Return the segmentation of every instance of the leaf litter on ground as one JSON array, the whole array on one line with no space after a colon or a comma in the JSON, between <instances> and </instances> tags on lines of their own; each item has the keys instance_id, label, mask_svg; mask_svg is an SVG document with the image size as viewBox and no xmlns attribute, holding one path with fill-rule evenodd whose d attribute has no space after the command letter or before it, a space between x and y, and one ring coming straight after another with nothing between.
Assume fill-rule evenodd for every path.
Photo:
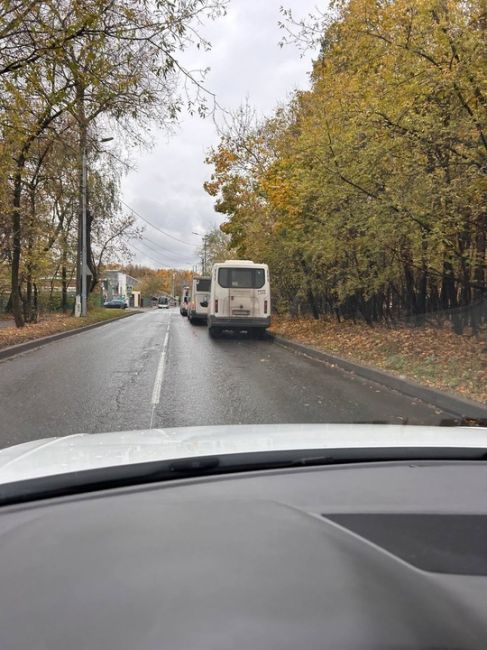
<instances>
[{"instance_id":1,"label":"leaf litter on ground","mask_svg":"<svg viewBox=\"0 0 487 650\"><path fill-rule=\"evenodd\" d=\"M453 332L450 325L399 326L392 328L381 325L369 326L364 323L343 322L339 323L335 320L280 317L273 317L271 332L304 344L310 345L327 352L383 369L396 375L414 380L431 387L487 404L487 330L483 331L479 336L458 335Z\"/></svg>"}]
</instances>

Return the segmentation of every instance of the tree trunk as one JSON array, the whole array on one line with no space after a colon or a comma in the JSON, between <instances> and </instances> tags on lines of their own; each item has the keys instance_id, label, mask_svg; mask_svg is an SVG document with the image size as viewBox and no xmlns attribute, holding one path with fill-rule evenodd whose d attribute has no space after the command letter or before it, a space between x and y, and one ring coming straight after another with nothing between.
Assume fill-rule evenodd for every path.
<instances>
[{"instance_id":1,"label":"tree trunk","mask_svg":"<svg viewBox=\"0 0 487 650\"><path fill-rule=\"evenodd\" d=\"M84 177L83 166L84 168L84 157L86 153L87 139L87 127L84 102L85 100L85 89L82 83L76 83L77 118L79 129L79 166L78 189L79 194L78 215L77 269L76 276L76 294L81 296L82 288L82 252L84 243L82 239L83 233L83 213Z\"/></svg>"},{"instance_id":2,"label":"tree trunk","mask_svg":"<svg viewBox=\"0 0 487 650\"><path fill-rule=\"evenodd\" d=\"M34 246L32 229L33 225L33 218L31 214L27 239L27 247L25 269L26 291L25 297L23 301L23 305L24 319L26 323L31 323L36 321L33 308L33 250Z\"/></svg>"},{"instance_id":3,"label":"tree trunk","mask_svg":"<svg viewBox=\"0 0 487 650\"><path fill-rule=\"evenodd\" d=\"M37 184L34 178L29 187L30 211L27 238L26 273L26 297L24 303L24 317L26 323L33 323L37 322L37 291L34 279L34 273L36 268L34 259L35 253L35 239L36 235L35 231L36 215L36 190Z\"/></svg>"},{"instance_id":4,"label":"tree trunk","mask_svg":"<svg viewBox=\"0 0 487 650\"><path fill-rule=\"evenodd\" d=\"M307 280L306 292L308 304L311 310L314 319L319 320L320 313L316 298L313 291L310 280L309 279L310 275L310 271L305 261L301 259L301 266L303 270L304 275Z\"/></svg>"},{"instance_id":5,"label":"tree trunk","mask_svg":"<svg viewBox=\"0 0 487 650\"><path fill-rule=\"evenodd\" d=\"M454 272L453 267L450 261L445 260L443 270L442 297L442 305L451 311L451 319L454 332L458 334L463 334L463 320L458 310L458 303L455 285Z\"/></svg>"},{"instance_id":6,"label":"tree trunk","mask_svg":"<svg viewBox=\"0 0 487 650\"><path fill-rule=\"evenodd\" d=\"M411 255L409 250L404 253L404 260L403 267L405 283L405 302L408 316L415 315L417 314L417 308L414 281L414 276L411 263Z\"/></svg>"},{"instance_id":7,"label":"tree trunk","mask_svg":"<svg viewBox=\"0 0 487 650\"><path fill-rule=\"evenodd\" d=\"M92 230L93 216L91 211L87 210L87 253L88 267L91 273L90 283L88 287L88 293L91 293L96 287L98 283L98 269L94 257L92 249L92 239L91 234Z\"/></svg>"},{"instance_id":8,"label":"tree trunk","mask_svg":"<svg viewBox=\"0 0 487 650\"><path fill-rule=\"evenodd\" d=\"M473 332L476 336L480 333L483 317L485 310L485 303L487 290L486 283L486 260L487 238L487 212L483 212L479 217L477 222L475 246L476 250L473 277L474 277L475 289L474 293L475 303L480 303L473 306L470 322Z\"/></svg>"},{"instance_id":9,"label":"tree trunk","mask_svg":"<svg viewBox=\"0 0 487 650\"><path fill-rule=\"evenodd\" d=\"M17 162L17 169L14 177L13 208L11 217L12 223L12 255L11 278L11 297L12 311L15 321L16 327L21 328L25 323L22 311L22 303L20 291L20 269L22 232L21 227L21 204L22 182L22 171L25 164L25 157L21 154Z\"/></svg>"},{"instance_id":10,"label":"tree trunk","mask_svg":"<svg viewBox=\"0 0 487 650\"><path fill-rule=\"evenodd\" d=\"M424 325L427 308L428 282L428 265L427 261L428 257L428 252L427 233L423 228L421 231L421 270L420 272L418 288L416 300L416 326Z\"/></svg>"},{"instance_id":11,"label":"tree trunk","mask_svg":"<svg viewBox=\"0 0 487 650\"><path fill-rule=\"evenodd\" d=\"M312 287L308 287L307 292L308 303L310 308L314 319L319 320L319 315L320 317L318 306L313 292L311 288Z\"/></svg>"},{"instance_id":12,"label":"tree trunk","mask_svg":"<svg viewBox=\"0 0 487 650\"><path fill-rule=\"evenodd\" d=\"M450 261L444 259L443 266L442 283L440 297L441 305L443 309L453 309L458 306L453 271L453 267Z\"/></svg>"},{"instance_id":13,"label":"tree trunk","mask_svg":"<svg viewBox=\"0 0 487 650\"><path fill-rule=\"evenodd\" d=\"M67 276L66 255L65 250L63 250L63 257L61 269L61 280L62 284L61 293L61 306L63 313L66 313L68 309L67 292Z\"/></svg>"},{"instance_id":14,"label":"tree trunk","mask_svg":"<svg viewBox=\"0 0 487 650\"><path fill-rule=\"evenodd\" d=\"M33 286L33 307L32 307L34 318L34 322L37 322L38 320L39 311L38 306L38 290L37 285L34 281Z\"/></svg>"},{"instance_id":15,"label":"tree trunk","mask_svg":"<svg viewBox=\"0 0 487 650\"><path fill-rule=\"evenodd\" d=\"M32 277L30 269L28 269L26 279L26 292L25 297L23 301L23 305L24 321L28 323L32 322L32 304L33 294Z\"/></svg>"},{"instance_id":16,"label":"tree trunk","mask_svg":"<svg viewBox=\"0 0 487 650\"><path fill-rule=\"evenodd\" d=\"M371 316L370 301L365 301L361 292L358 292L355 297L358 312L360 313L365 321L369 326L373 326L373 322Z\"/></svg>"}]
</instances>

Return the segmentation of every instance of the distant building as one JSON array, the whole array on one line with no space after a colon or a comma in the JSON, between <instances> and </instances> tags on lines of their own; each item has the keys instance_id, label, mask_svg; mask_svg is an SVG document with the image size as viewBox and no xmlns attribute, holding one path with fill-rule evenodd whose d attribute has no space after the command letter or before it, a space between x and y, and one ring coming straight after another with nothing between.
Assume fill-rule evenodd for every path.
<instances>
[{"instance_id":1,"label":"distant building","mask_svg":"<svg viewBox=\"0 0 487 650\"><path fill-rule=\"evenodd\" d=\"M131 306L136 307L140 307L140 292L136 288L141 284L139 280L121 271L110 270L112 271L105 271L102 283L104 300L120 299L124 300Z\"/></svg>"}]
</instances>

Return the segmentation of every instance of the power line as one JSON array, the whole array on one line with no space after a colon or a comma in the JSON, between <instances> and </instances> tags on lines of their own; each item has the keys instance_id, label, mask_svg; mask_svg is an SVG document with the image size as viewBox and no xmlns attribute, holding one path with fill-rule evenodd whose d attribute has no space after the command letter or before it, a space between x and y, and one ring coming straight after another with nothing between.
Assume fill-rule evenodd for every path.
<instances>
[{"instance_id":1,"label":"power line","mask_svg":"<svg viewBox=\"0 0 487 650\"><path fill-rule=\"evenodd\" d=\"M149 254L145 251L141 250L136 246L132 243L129 245L138 252L138 253L147 257L156 263L160 265L170 267L168 268L173 268L175 267L170 265L172 264L167 264L167 263L155 258ZM182 263L185 264L191 265L193 263L186 260L181 260ZM176 262L172 262L173 265Z\"/></svg>"},{"instance_id":2,"label":"power line","mask_svg":"<svg viewBox=\"0 0 487 650\"><path fill-rule=\"evenodd\" d=\"M163 260L159 257L155 258L154 256L139 248L132 245L139 254L144 255L148 257L154 261L165 266L177 264L178 262L177 260ZM179 263L186 264L191 264L193 263L186 260L180 260L179 259Z\"/></svg>"},{"instance_id":3,"label":"power line","mask_svg":"<svg viewBox=\"0 0 487 650\"><path fill-rule=\"evenodd\" d=\"M138 241L143 245L153 250L154 252L159 253L161 250L164 251L172 256L179 257L177 253L176 253L171 250L157 244L154 246L148 242L150 241L145 238L138 239Z\"/></svg>"},{"instance_id":4,"label":"power line","mask_svg":"<svg viewBox=\"0 0 487 650\"><path fill-rule=\"evenodd\" d=\"M166 232L153 224L133 208L121 199L121 203L131 210L133 213L150 226L164 235L189 247L194 248L196 247L196 245L190 244Z\"/></svg>"},{"instance_id":5,"label":"power line","mask_svg":"<svg viewBox=\"0 0 487 650\"><path fill-rule=\"evenodd\" d=\"M141 255L148 258L154 262L158 265L162 267L175 268L176 262L172 261L162 261L161 259L157 259L145 251L141 250L137 248L132 245L135 250ZM190 265L191 263L183 260L182 263Z\"/></svg>"},{"instance_id":6,"label":"power line","mask_svg":"<svg viewBox=\"0 0 487 650\"><path fill-rule=\"evenodd\" d=\"M143 221L153 228L158 231L162 234L176 241L194 249L196 246L196 244L189 244L185 241L178 238L168 233L156 226L152 223L145 217L144 217L136 210L120 198L120 202L124 205ZM102 153L106 154L112 157L125 166L127 164L112 152L108 150L102 149ZM100 142L108 141L114 138L101 139ZM71 146L64 143L65 145L74 150L75 148Z\"/></svg>"}]
</instances>

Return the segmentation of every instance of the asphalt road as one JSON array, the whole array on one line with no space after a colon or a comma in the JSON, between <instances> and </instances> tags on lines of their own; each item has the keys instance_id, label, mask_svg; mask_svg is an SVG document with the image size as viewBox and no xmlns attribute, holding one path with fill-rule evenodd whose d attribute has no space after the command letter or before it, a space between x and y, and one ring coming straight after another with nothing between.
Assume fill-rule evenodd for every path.
<instances>
[{"instance_id":1,"label":"asphalt road","mask_svg":"<svg viewBox=\"0 0 487 650\"><path fill-rule=\"evenodd\" d=\"M71 434L193 425L230 424L388 421L392 423L437 424L449 414L343 371L285 349L270 340L253 340L244 335L226 335L216 340L210 339L206 326L193 326L175 310L151 310L41 347L0 362L0 448L39 438Z\"/></svg>"}]
</instances>

